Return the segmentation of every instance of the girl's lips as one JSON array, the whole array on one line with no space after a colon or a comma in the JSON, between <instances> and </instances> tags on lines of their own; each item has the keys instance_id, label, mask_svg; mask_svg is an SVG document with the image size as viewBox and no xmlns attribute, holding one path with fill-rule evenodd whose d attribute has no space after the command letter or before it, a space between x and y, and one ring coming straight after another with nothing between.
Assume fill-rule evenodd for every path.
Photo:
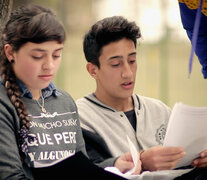
<instances>
[{"instance_id":1,"label":"girl's lips","mask_svg":"<svg viewBox=\"0 0 207 180\"><path fill-rule=\"evenodd\" d=\"M43 80L48 81L52 79L53 75L40 75L39 77Z\"/></svg>"}]
</instances>

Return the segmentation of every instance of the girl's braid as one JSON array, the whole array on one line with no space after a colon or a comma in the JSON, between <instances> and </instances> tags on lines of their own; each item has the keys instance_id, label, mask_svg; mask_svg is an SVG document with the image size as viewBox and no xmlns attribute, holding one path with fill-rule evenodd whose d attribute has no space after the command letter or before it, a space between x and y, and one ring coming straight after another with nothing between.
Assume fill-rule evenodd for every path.
<instances>
[{"instance_id":1,"label":"girl's braid","mask_svg":"<svg viewBox=\"0 0 207 180\"><path fill-rule=\"evenodd\" d=\"M25 137L27 137L30 126L30 120L25 106L22 100L21 95L20 89L16 82L16 78L11 67L11 65L7 59L8 62L5 62L4 65L2 63L2 69L1 74L2 82L4 85L6 89L8 96L10 99L16 110L20 120L20 129L19 133L20 139L19 137L20 143L19 141L21 148L22 146L22 151L26 153L27 151L27 147L25 147L26 144L24 143Z\"/></svg>"}]
</instances>

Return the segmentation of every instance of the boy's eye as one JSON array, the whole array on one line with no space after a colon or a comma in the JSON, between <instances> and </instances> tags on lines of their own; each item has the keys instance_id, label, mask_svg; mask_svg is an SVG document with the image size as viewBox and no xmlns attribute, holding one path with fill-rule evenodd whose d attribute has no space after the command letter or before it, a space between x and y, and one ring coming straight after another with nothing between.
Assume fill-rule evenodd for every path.
<instances>
[{"instance_id":1,"label":"boy's eye","mask_svg":"<svg viewBox=\"0 0 207 180\"><path fill-rule=\"evenodd\" d=\"M131 60L129 61L131 65L132 64L136 62L136 60Z\"/></svg>"},{"instance_id":2,"label":"boy's eye","mask_svg":"<svg viewBox=\"0 0 207 180\"><path fill-rule=\"evenodd\" d=\"M119 66L120 63L116 63L118 64L112 64L112 67L116 67Z\"/></svg>"}]
</instances>

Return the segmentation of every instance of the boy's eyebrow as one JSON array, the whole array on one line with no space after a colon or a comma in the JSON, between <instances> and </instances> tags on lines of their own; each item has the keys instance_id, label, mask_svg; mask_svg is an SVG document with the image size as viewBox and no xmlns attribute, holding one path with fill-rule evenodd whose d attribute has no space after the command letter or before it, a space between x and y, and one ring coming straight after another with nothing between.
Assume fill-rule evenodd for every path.
<instances>
[{"instance_id":1,"label":"boy's eyebrow","mask_svg":"<svg viewBox=\"0 0 207 180\"><path fill-rule=\"evenodd\" d=\"M128 55L129 56L136 55L136 52L133 52Z\"/></svg>"},{"instance_id":2,"label":"boy's eyebrow","mask_svg":"<svg viewBox=\"0 0 207 180\"><path fill-rule=\"evenodd\" d=\"M123 56L113 56L108 59L109 60L120 58L123 58Z\"/></svg>"},{"instance_id":3,"label":"boy's eyebrow","mask_svg":"<svg viewBox=\"0 0 207 180\"><path fill-rule=\"evenodd\" d=\"M122 56L113 56L108 59L109 60L120 58L120 59L124 57ZM128 57L131 56L136 55L136 52L133 52L129 54Z\"/></svg>"}]
</instances>

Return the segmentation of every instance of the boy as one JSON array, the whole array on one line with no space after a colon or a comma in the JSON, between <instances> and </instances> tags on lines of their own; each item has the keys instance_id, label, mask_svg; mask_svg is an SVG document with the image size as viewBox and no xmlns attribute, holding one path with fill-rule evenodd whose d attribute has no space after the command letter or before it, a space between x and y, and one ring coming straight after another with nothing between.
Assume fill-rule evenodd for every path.
<instances>
[{"instance_id":1,"label":"boy","mask_svg":"<svg viewBox=\"0 0 207 180\"><path fill-rule=\"evenodd\" d=\"M102 20L93 25L89 31L85 36L84 41L84 51L87 62L87 69L89 73L96 81L97 86L95 92L81 99L77 100L77 104L82 128L88 155L94 162L99 163L109 162L109 158L112 158L111 161L116 167L116 158L129 150L126 136L128 136L134 144L140 153L142 164L142 170L152 171L165 170L170 170L175 168L176 164L185 154L184 150L180 147L165 147L161 146L164 138L167 125L171 110L165 104L158 100L134 94L133 92L135 81L137 68L136 53L136 49L137 39L141 37L140 29L134 22L130 22L121 16L114 16Z\"/></svg>"}]
</instances>

